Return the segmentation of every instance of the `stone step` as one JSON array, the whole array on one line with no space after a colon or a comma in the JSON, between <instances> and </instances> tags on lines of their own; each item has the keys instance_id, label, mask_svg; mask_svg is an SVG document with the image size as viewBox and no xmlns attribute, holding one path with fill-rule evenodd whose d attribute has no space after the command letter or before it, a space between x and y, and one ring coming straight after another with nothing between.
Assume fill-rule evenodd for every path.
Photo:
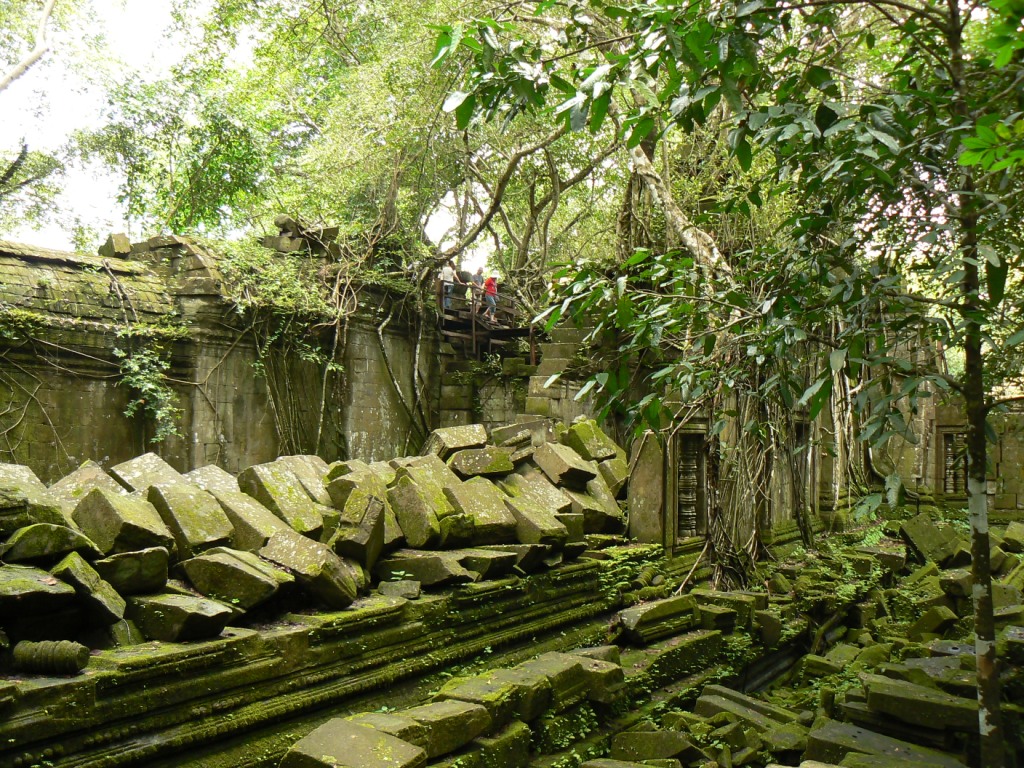
<instances>
[{"instance_id":1,"label":"stone step","mask_svg":"<svg viewBox=\"0 0 1024 768\"><path fill-rule=\"evenodd\" d=\"M547 357L542 360L537 369L537 375L542 376L546 378L556 373L561 373L569 363L569 359L549 358Z\"/></svg>"},{"instance_id":2,"label":"stone step","mask_svg":"<svg viewBox=\"0 0 1024 768\"><path fill-rule=\"evenodd\" d=\"M593 328L578 328L563 325L553 328L549 333L551 340L556 343L580 343L588 334L592 332Z\"/></svg>"},{"instance_id":3,"label":"stone step","mask_svg":"<svg viewBox=\"0 0 1024 768\"><path fill-rule=\"evenodd\" d=\"M566 343L543 343L539 345L542 360L550 358L557 358L570 359L580 350L580 344L573 342Z\"/></svg>"}]
</instances>

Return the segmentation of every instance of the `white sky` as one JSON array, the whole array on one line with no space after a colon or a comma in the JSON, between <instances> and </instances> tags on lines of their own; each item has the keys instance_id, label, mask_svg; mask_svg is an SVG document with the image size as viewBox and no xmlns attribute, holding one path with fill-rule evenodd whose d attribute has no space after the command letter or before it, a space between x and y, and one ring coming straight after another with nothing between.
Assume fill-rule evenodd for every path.
<instances>
[{"instance_id":1,"label":"white sky","mask_svg":"<svg viewBox=\"0 0 1024 768\"><path fill-rule=\"evenodd\" d=\"M103 88L67 66L69 60L76 60L94 76L102 65L111 73L134 71L158 75L165 72L180 56L181 47L168 40L166 31L170 23L171 0L91 0L97 16L88 28L52 35L52 49L45 58L0 94L0 148L16 152L24 138L31 149L50 151L59 149L74 130L98 126L106 104ZM62 182L64 190L58 201L61 211L57 220L39 230L26 226L2 236L7 238L55 248L70 249L75 216L101 232L128 232L128 226L116 198L119 179L115 173L97 167L92 169L70 169ZM85 32L104 35L105 41L99 62L85 62L79 56L85 50L76 44L79 36Z\"/></svg>"}]
</instances>

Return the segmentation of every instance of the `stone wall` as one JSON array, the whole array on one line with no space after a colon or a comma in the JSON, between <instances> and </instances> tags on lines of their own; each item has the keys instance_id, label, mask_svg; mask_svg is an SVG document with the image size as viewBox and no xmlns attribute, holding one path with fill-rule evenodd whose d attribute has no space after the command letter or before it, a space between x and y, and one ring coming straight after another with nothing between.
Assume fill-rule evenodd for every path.
<instances>
[{"instance_id":1,"label":"stone wall","mask_svg":"<svg viewBox=\"0 0 1024 768\"><path fill-rule=\"evenodd\" d=\"M415 449L438 420L439 379L437 338L428 320L418 333L419 318L410 311L397 311L378 334L393 297L382 289L366 288L335 355L342 370L329 371L279 343L268 345L250 330L252 318L239 313L224 293L216 255L183 238L165 237L135 244L108 259L0 242L0 461L29 465L45 482L60 477L88 458L109 466L151 449L181 471L213 462L232 472L284 453L316 453L329 460L344 458L381 459ZM125 385L122 370L126 354L159 346L170 366L166 373L179 413L177 434L152 444L156 426L144 411L130 418L124 415L133 400L146 397ZM422 394L418 401L413 391L413 375L417 376ZM333 338L311 339L331 351Z\"/></svg>"}]
</instances>

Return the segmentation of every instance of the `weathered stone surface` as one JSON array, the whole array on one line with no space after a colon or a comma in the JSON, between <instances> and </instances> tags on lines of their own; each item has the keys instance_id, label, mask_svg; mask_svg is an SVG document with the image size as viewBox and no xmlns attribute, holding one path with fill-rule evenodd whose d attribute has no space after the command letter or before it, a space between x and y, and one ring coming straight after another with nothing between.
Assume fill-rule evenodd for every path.
<instances>
[{"instance_id":1,"label":"weathered stone surface","mask_svg":"<svg viewBox=\"0 0 1024 768\"><path fill-rule=\"evenodd\" d=\"M515 554L515 568L524 573L533 573L546 567L544 562L551 554L552 550L551 546L536 544L499 544L495 545L482 545L477 549L482 549Z\"/></svg>"},{"instance_id":2,"label":"weathered stone surface","mask_svg":"<svg viewBox=\"0 0 1024 768\"><path fill-rule=\"evenodd\" d=\"M341 513L338 529L330 541L331 548L338 554L356 561L368 570L372 570L384 547L386 495L383 500L376 496L352 493Z\"/></svg>"},{"instance_id":3,"label":"weathered stone surface","mask_svg":"<svg viewBox=\"0 0 1024 768\"><path fill-rule=\"evenodd\" d=\"M9 535L18 529L34 523L46 523L58 525L73 525L67 511L58 498L49 493L42 483L28 467L11 464L0 464L0 536Z\"/></svg>"},{"instance_id":4,"label":"weathered stone surface","mask_svg":"<svg viewBox=\"0 0 1024 768\"><path fill-rule=\"evenodd\" d=\"M242 557L223 549L215 553L205 553L182 562L181 566L193 586L203 595L237 607L243 610L248 610L270 599L277 591L282 582L243 558L246 553L239 553Z\"/></svg>"},{"instance_id":5,"label":"weathered stone surface","mask_svg":"<svg viewBox=\"0 0 1024 768\"><path fill-rule=\"evenodd\" d=\"M510 457L512 453L511 449L489 446L481 448L464 449L454 452L447 462L448 466L460 477L464 479L478 476L487 477L498 477L506 475L513 471L514 467Z\"/></svg>"},{"instance_id":6,"label":"weathered stone surface","mask_svg":"<svg viewBox=\"0 0 1024 768\"><path fill-rule=\"evenodd\" d=\"M126 605L125 601L116 591L110 583L102 579L98 572L92 567L77 553L70 553L50 571L54 576L74 588L79 598L87 607L90 614L103 624L112 624L123 619Z\"/></svg>"},{"instance_id":7,"label":"weathered stone surface","mask_svg":"<svg viewBox=\"0 0 1024 768\"><path fill-rule=\"evenodd\" d=\"M629 536L638 542L666 546L671 542L671 534L667 529L663 510L665 503L665 464L664 449L653 431L646 431L631 444L631 464L634 468L629 480L627 495L629 511Z\"/></svg>"},{"instance_id":8,"label":"weathered stone surface","mask_svg":"<svg viewBox=\"0 0 1024 768\"><path fill-rule=\"evenodd\" d=\"M142 594L160 591L167 584L170 555L165 547L153 547L114 555L92 564L99 575L113 586L116 591L123 595Z\"/></svg>"},{"instance_id":9,"label":"weathered stone surface","mask_svg":"<svg viewBox=\"0 0 1024 768\"><path fill-rule=\"evenodd\" d=\"M453 453L460 450L483 447L487 442L487 435L486 428L480 424L448 427L434 430L428 438L420 454L425 455L433 454L446 461Z\"/></svg>"},{"instance_id":10,"label":"weathered stone surface","mask_svg":"<svg viewBox=\"0 0 1024 768\"><path fill-rule=\"evenodd\" d=\"M562 546L568 538L568 530L549 510L536 503L531 497L524 496L505 498L505 504L516 520L516 539L523 544L540 544Z\"/></svg>"},{"instance_id":11,"label":"weathered stone surface","mask_svg":"<svg viewBox=\"0 0 1024 768\"><path fill-rule=\"evenodd\" d=\"M624 673L621 666L617 662L576 653L570 655L578 657L584 673L588 680L588 691L587 696L589 700L604 704L610 704L618 699L624 688L625 682Z\"/></svg>"},{"instance_id":12,"label":"weathered stone surface","mask_svg":"<svg viewBox=\"0 0 1024 768\"><path fill-rule=\"evenodd\" d=\"M952 597L965 597L970 595L973 582L972 576L969 570L963 569L954 569L942 572L939 581L942 591L946 594Z\"/></svg>"},{"instance_id":13,"label":"weathered stone surface","mask_svg":"<svg viewBox=\"0 0 1024 768\"><path fill-rule=\"evenodd\" d=\"M433 703L405 710L401 713L425 726L428 732L426 748L427 756L432 758L454 751L486 731L491 726L491 719L486 708L480 705L461 701L449 700Z\"/></svg>"},{"instance_id":14,"label":"weathered stone surface","mask_svg":"<svg viewBox=\"0 0 1024 768\"><path fill-rule=\"evenodd\" d=\"M234 528L214 496L186 482L172 483L158 483L150 486L147 497L174 537L179 558L186 559L204 550L228 544Z\"/></svg>"},{"instance_id":15,"label":"weathered stone surface","mask_svg":"<svg viewBox=\"0 0 1024 768\"><path fill-rule=\"evenodd\" d=\"M32 613L43 614L60 610L71 604L75 598L75 588L62 582L46 571L28 566L7 565L0 567L0 618L9 618Z\"/></svg>"},{"instance_id":16,"label":"weathered stone surface","mask_svg":"<svg viewBox=\"0 0 1024 768\"><path fill-rule=\"evenodd\" d=\"M159 483L165 483L186 482L181 474L157 454L150 452L121 463L112 467L110 473L116 481L130 491L137 491L144 492L151 485Z\"/></svg>"},{"instance_id":17,"label":"weathered stone surface","mask_svg":"<svg viewBox=\"0 0 1024 768\"><path fill-rule=\"evenodd\" d=\"M468 570L461 565L456 554L449 552L424 552L416 550L404 549L395 552L377 562L374 572L379 580L413 579L419 582L425 587L447 584L474 582L477 578L477 574Z\"/></svg>"},{"instance_id":18,"label":"weathered stone surface","mask_svg":"<svg viewBox=\"0 0 1024 768\"><path fill-rule=\"evenodd\" d=\"M500 578L510 573L516 564L516 553L480 548L469 548L449 551L466 570L478 573L481 579L490 580Z\"/></svg>"},{"instance_id":19,"label":"weathered stone surface","mask_svg":"<svg viewBox=\"0 0 1024 768\"><path fill-rule=\"evenodd\" d=\"M127 493L125 489L96 463L88 459L74 471L51 485L48 490L50 495L66 508L73 510L82 497L95 487L100 487L114 493L122 494Z\"/></svg>"},{"instance_id":20,"label":"weathered stone surface","mask_svg":"<svg viewBox=\"0 0 1024 768\"><path fill-rule=\"evenodd\" d=\"M83 497L73 512L74 521L104 554L114 554L162 546L170 552L175 551L175 541L156 509L147 501L137 498L118 494L96 487Z\"/></svg>"},{"instance_id":21,"label":"weathered stone surface","mask_svg":"<svg viewBox=\"0 0 1024 768\"><path fill-rule=\"evenodd\" d=\"M389 487L396 479L396 470L388 462L382 461L375 461L368 464L369 470L375 473L385 485L385 487Z\"/></svg>"},{"instance_id":22,"label":"weathered stone surface","mask_svg":"<svg viewBox=\"0 0 1024 768\"><path fill-rule=\"evenodd\" d=\"M403 740L421 748L426 746L429 733L425 726L405 715L395 712L368 712L351 716L346 719L354 723L369 727Z\"/></svg>"},{"instance_id":23,"label":"weathered stone surface","mask_svg":"<svg viewBox=\"0 0 1024 768\"><path fill-rule=\"evenodd\" d=\"M662 759L693 754L698 751L686 735L677 731L627 731L614 735L611 744L611 759L638 762L643 760Z\"/></svg>"},{"instance_id":24,"label":"weathered stone surface","mask_svg":"<svg viewBox=\"0 0 1024 768\"><path fill-rule=\"evenodd\" d=\"M112 259L115 258L123 258L132 253L132 245L128 236L122 233L110 234L105 242L98 248L98 254L103 257Z\"/></svg>"},{"instance_id":25,"label":"weathered stone surface","mask_svg":"<svg viewBox=\"0 0 1024 768\"><path fill-rule=\"evenodd\" d=\"M955 532L948 527L942 528L938 527L927 513L922 513L903 523L900 529L900 533L911 550L923 561L929 560L940 564L956 552L957 540Z\"/></svg>"},{"instance_id":26,"label":"weathered stone surface","mask_svg":"<svg viewBox=\"0 0 1024 768\"><path fill-rule=\"evenodd\" d=\"M602 478L596 477L586 483L586 492L566 489L565 493L572 499L572 511L584 516L584 530L588 533L617 533L622 531L624 518L622 511Z\"/></svg>"},{"instance_id":27,"label":"weathered stone surface","mask_svg":"<svg viewBox=\"0 0 1024 768\"><path fill-rule=\"evenodd\" d=\"M196 486L208 492L238 493L240 490L237 479L231 474L216 465L210 464L188 472L184 476L187 480Z\"/></svg>"},{"instance_id":28,"label":"weathered stone surface","mask_svg":"<svg viewBox=\"0 0 1024 768\"><path fill-rule=\"evenodd\" d=\"M511 497L515 499L524 499L532 506L546 510L552 514L567 513L572 512L572 500L560 489L551 483L543 473L533 468L525 468L499 481L500 487Z\"/></svg>"},{"instance_id":29,"label":"weathered stone surface","mask_svg":"<svg viewBox=\"0 0 1024 768\"><path fill-rule=\"evenodd\" d=\"M407 544L414 549L428 549L436 547L440 540L440 525L431 496L426 493L408 476L398 477L394 486L388 490L388 500L404 535Z\"/></svg>"},{"instance_id":30,"label":"weathered stone surface","mask_svg":"<svg viewBox=\"0 0 1024 768\"><path fill-rule=\"evenodd\" d=\"M238 475L238 482L242 491L253 497L290 526L293 530L314 538L319 536L323 529L324 523L323 516L316 503L311 499L294 473L282 465L270 463L251 466Z\"/></svg>"},{"instance_id":31,"label":"weathered stone surface","mask_svg":"<svg viewBox=\"0 0 1024 768\"><path fill-rule=\"evenodd\" d=\"M40 523L17 529L0 548L0 559L12 563L51 563L70 553L75 552L93 559L103 555L91 540L79 531L63 525Z\"/></svg>"},{"instance_id":32,"label":"weathered stone surface","mask_svg":"<svg viewBox=\"0 0 1024 768\"><path fill-rule=\"evenodd\" d=\"M420 582L412 580L397 580L393 581L381 581L378 585L378 591L383 595L393 597L399 597L410 600L414 600L419 598L421 594L421 586Z\"/></svg>"},{"instance_id":33,"label":"weathered stone surface","mask_svg":"<svg viewBox=\"0 0 1024 768\"><path fill-rule=\"evenodd\" d=\"M570 512L564 513L556 513L555 517L567 529L567 544L576 543L583 543L585 539L585 523L584 516L581 514Z\"/></svg>"},{"instance_id":34,"label":"weathered stone surface","mask_svg":"<svg viewBox=\"0 0 1024 768\"><path fill-rule=\"evenodd\" d=\"M578 454L567 446L556 443L545 443L536 448L533 459L537 465L554 484L580 491L586 491L586 484L596 476L598 471L595 464L586 461Z\"/></svg>"},{"instance_id":35,"label":"weathered stone surface","mask_svg":"<svg viewBox=\"0 0 1024 768\"><path fill-rule=\"evenodd\" d=\"M216 499L232 527L231 541L235 548L248 551L255 551L263 547L274 533L284 530L292 530L288 524L250 496L240 491L231 491L214 488L209 492Z\"/></svg>"},{"instance_id":36,"label":"weathered stone surface","mask_svg":"<svg viewBox=\"0 0 1024 768\"><path fill-rule=\"evenodd\" d=\"M551 700L551 684L546 675L540 672L517 669L503 669L489 671L482 677L501 683L507 683L516 687L518 691L515 708L515 715L517 719L528 722L535 719L548 710Z\"/></svg>"},{"instance_id":37,"label":"weathered stone surface","mask_svg":"<svg viewBox=\"0 0 1024 768\"><path fill-rule=\"evenodd\" d=\"M268 542L259 552L260 556L293 572L301 585L331 608L345 608L356 598L362 582L362 573L357 564L342 559L326 546L291 531L282 531L273 535Z\"/></svg>"},{"instance_id":38,"label":"weathered stone surface","mask_svg":"<svg viewBox=\"0 0 1024 768\"><path fill-rule=\"evenodd\" d=\"M444 493L456 511L471 519L472 529L469 543L478 544L505 543L515 541L516 535L516 519L506 506L504 494L489 481L481 477L475 477L462 483L445 486Z\"/></svg>"},{"instance_id":39,"label":"weathered stone surface","mask_svg":"<svg viewBox=\"0 0 1024 768\"><path fill-rule=\"evenodd\" d=\"M939 724L946 728L976 733L978 726L978 700L959 697L928 687L877 675L866 675L862 678L869 708L908 723L925 727L935 727Z\"/></svg>"},{"instance_id":40,"label":"weathered stone surface","mask_svg":"<svg viewBox=\"0 0 1024 768\"><path fill-rule=\"evenodd\" d=\"M1015 553L1020 553L1024 552L1024 522L1014 520L1008 525L1003 535L1003 542L1002 547L1005 551Z\"/></svg>"},{"instance_id":41,"label":"weathered stone surface","mask_svg":"<svg viewBox=\"0 0 1024 768\"><path fill-rule=\"evenodd\" d=\"M582 658L568 654L554 653L546 653L518 665L515 669L528 674L540 674L547 678L551 686L551 700L554 711L562 711L583 698L588 693L590 680L582 665Z\"/></svg>"},{"instance_id":42,"label":"weathered stone surface","mask_svg":"<svg viewBox=\"0 0 1024 768\"><path fill-rule=\"evenodd\" d=\"M220 635L233 614L231 609L219 602L189 595L169 594L135 596L128 599L127 614L147 639L169 642L178 642L211 638Z\"/></svg>"},{"instance_id":43,"label":"weathered stone surface","mask_svg":"<svg viewBox=\"0 0 1024 768\"><path fill-rule=\"evenodd\" d=\"M828 763L838 764L847 754L858 753L888 757L896 761L902 758L915 758L932 762L943 768L963 768L963 763L948 755L930 750L853 725L834 721L827 721L809 733L806 751L803 756L805 760L818 760Z\"/></svg>"},{"instance_id":44,"label":"weathered stone surface","mask_svg":"<svg viewBox=\"0 0 1024 768\"><path fill-rule=\"evenodd\" d=\"M484 706L490 716L492 727L498 727L512 720L515 715L520 695L520 688L512 683L496 679L487 675L482 675L466 679L455 679L444 685L434 697L435 700L456 700Z\"/></svg>"},{"instance_id":45,"label":"weathered stone surface","mask_svg":"<svg viewBox=\"0 0 1024 768\"><path fill-rule=\"evenodd\" d=\"M686 594L661 600L652 601L620 611L616 620L624 629L632 631L637 630L654 623L681 615L694 615L696 608L696 604L693 598Z\"/></svg>"},{"instance_id":46,"label":"weathered stone surface","mask_svg":"<svg viewBox=\"0 0 1024 768\"><path fill-rule=\"evenodd\" d=\"M293 455L278 458L275 463L280 464L293 473L312 500L325 506L331 506L331 499L325 486L325 478L329 469L327 463L320 457L313 455Z\"/></svg>"},{"instance_id":47,"label":"weathered stone surface","mask_svg":"<svg viewBox=\"0 0 1024 768\"><path fill-rule=\"evenodd\" d=\"M921 639L922 635L933 634L942 634L957 622L957 616L952 610L944 606L932 606L908 629L908 636L912 639Z\"/></svg>"},{"instance_id":48,"label":"weathered stone surface","mask_svg":"<svg viewBox=\"0 0 1024 768\"><path fill-rule=\"evenodd\" d=\"M600 428L594 419L576 420L561 436L561 442L570 447L585 460L600 462L619 455L620 449L610 437Z\"/></svg>"},{"instance_id":49,"label":"weathered stone surface","mask_svg":"<svg viewBox=\"0 0 1024 768\"><path fill-rule=\"evenodd\" d=\"M599 463L598 468L601 476L604 480L615 498L624 498L629 477L629 466L625 458L621 456L615 456Z\"/></svg>"},{"instance_id":50,"label":"weathered stone surface","mask_svg":"<svg viewBox=\"0 0 1024 768\"><path fill-rule=\"evenodd\" d=\"M341 719L335 719L323 724L294 744L281 760L279 768L419 768L427 763L427 753L421 748L365 723Z\"/></svg>"}]
</instances>

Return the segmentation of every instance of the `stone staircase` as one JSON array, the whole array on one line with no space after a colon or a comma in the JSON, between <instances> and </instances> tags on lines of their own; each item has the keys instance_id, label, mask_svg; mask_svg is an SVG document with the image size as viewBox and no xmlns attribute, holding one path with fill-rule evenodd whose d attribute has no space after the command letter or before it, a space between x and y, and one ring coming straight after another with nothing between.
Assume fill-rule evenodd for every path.
<instances>
[{"instance_id":1,"label":"stone staircase","mask_svg":"<svg viewBox=\"0 0 1024 768\"><path fill-rule=\"evenodd\" d=\"M525 405L525 413L517 415L517 420L524 423L549 418L569 423L578 415L592 415L587 399L576 402L575 398L583 382L569 381L560 378L546 387L551 376L562 373L582 347L583 340L593 329L559 326L550 332L551 341L538 344L541 360L536 373L530 377Z\"/></svg>"}]
</instances>

